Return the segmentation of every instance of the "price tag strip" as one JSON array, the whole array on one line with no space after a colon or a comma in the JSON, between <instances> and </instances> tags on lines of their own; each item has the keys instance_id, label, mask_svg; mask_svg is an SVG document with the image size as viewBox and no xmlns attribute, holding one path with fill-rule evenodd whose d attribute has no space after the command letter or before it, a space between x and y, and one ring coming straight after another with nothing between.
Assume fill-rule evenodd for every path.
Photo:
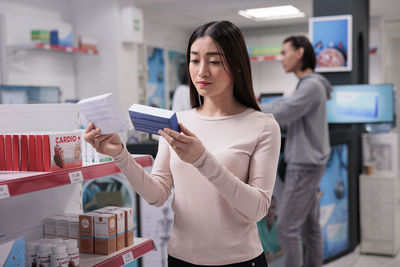
<instances>
[{"instance_id":1,"label":"price tag strip","mask_svg":"<svg viewBox=\"0 0 400 267\"><path fill-rule=\"evenodd\" d=\"M70 180L71 184L75 183L79 183L84 181L83 176L82 171L75 171L77 172L72 172L68 173Z\"/></svg>"},{"instance_id":2,"label":"price tag strip","mask_svg":"<svg viewBox=\"0 0 400 267\"><path fill-rule=\"evenodd\" d=\"M134 256L133 256L132 252L129 252L127 253L122 256L124 263L124 265L129 263L133 261L134 260Z\"/></svg>"},{"instance_id":3,"label":"price tag strip","mask_svg":"<svg viewBox=\"0 0 400 267\"><path fill-rule=\"evenodd\" d=\"M1 185L0 188L0 199L2 199L10 197L10 195L9 190L7 185Z\"/></svg>"}]
</instances>

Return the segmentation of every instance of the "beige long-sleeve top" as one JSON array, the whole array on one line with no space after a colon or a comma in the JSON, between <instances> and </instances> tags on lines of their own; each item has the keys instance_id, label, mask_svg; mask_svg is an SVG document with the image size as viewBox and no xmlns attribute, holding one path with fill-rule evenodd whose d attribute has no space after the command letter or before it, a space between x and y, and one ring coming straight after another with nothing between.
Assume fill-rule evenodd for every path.
<instances>
[{"instance_id":1,"label":"beige long-sleeve top","mask_svg":"<svg viewBox=\"0 0 400 267\"><path fill-rule=\"evenodd\" d=\"M182 162L164 138L160 138L158 153L151 174L147 173L133 160L128 151L124 150L114 159L133 187L149 204L161 206L167 199L174 185L175 194L172 206L175 215L173 228L168 245L168 253L172 256L194 264L205 265L221 265L244 261L257 257L263 250L259 239L256 222L265 216L270 203L275 181L277 165L280 148L280 132L279 127L273 116L250 108L236 115L215 117L202 116L194 109L178 113L178 120L198 137L206 148L198 160L191 164Z\"/></svg>"}]
</instances>

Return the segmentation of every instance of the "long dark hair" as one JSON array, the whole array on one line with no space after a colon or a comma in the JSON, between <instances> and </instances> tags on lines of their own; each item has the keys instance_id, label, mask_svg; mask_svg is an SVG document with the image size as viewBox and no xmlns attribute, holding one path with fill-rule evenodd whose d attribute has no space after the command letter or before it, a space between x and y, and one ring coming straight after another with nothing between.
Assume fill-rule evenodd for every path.
<instances>
[{"instance_id":1,"label":"long dark hair","mask_svg":"<svg viewBox=\"0 0 400 267\"><path fill-rule=\"evenodd\" d=\"M256 110L261 111L261 110L257 103L253 88L251 70L249 57L243 35L239 28L230 22L228 21L215 21L203 25L197 28L191 35L187 48L186 60L187 68L189 68L190 56L190 50L193 43L199 38L209 36L214 42L221 53L225 56L227 67L231 74L234 81L233 94L236 100L245 106L250 107ZM203 102L203 97L199 95L190 77L189 76L190 97L192 109L193 108L201 106Z\"/></svg>"},{"instance_id":2,"label":"long dark hair","mask_svg":"<svg viewBox=\"0 0 400 267\"><path fill-rule=\"evenodd\" d=\"M291 36L287 38L282 42L285 43L290 42L293 48L297 50L302 47L304 51L302 58L302 63L301 70L303 71L308 68L312 69L314 71L316 64L316 58L314 50L311 43L310 42L305 36Z\"/></svg>"}]
</instances>

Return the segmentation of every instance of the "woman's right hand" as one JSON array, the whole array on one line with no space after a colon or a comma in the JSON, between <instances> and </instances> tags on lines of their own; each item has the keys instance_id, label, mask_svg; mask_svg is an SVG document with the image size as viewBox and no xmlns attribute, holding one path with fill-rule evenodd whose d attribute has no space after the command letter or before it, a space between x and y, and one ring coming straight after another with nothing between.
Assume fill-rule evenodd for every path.
<instances>
[{"instance_id":1,"label":"woman's right hand","mask_svg":"<svg viewBox=\"0 0 400 267\"><path fill-rule=\"evenodd\" d=\"M84 136L85 141L92 145L96 150L98 152L102 154L108 155L112 157L115 157L120 154L123 149L123 145L117 133L111 134L101 135L101 130L98 128L95 129L94 123L90 123L85 131L85 138Z\"/></svg>"}]
</instances>

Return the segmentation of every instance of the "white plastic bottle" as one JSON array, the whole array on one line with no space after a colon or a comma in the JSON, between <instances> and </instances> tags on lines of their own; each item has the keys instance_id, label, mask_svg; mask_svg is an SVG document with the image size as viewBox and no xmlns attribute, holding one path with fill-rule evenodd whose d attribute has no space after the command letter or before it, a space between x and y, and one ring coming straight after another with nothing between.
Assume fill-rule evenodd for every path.
<instances>
[{"instance_id":1,"label":"white plastic bottle","mask_svg":"<svg viewBox=\"0 0 400 267\"><path fill-rule=\"evenodd\" d=\"M66 246L68 257L69 257L69 261L68 266L71 267L79 267L80 265L80 260L79 249L77 246L77 240L73 239L66 239L68 240L64 240L64 242Z\"/></svg>"},{"instance_id":2,"label":"white plastic bottle","mask_svg":"<svg viewBox=\"0 0 400 267\"><path fill-rule=\"evenodd\" d=\"M38 243L34 241L30 241L26 242L25 254L26 260L26 267L33 267L37 266L36 263L36 255L37 251Z\"/></svg>"},{"instance_id":3,"label":"white plastic bottle","mask_svg":"<svg viewBox=\"0 0 400 267\"><path fill-rule=\"evenodd\" d=\"M46 243L42 242L38 244L36 256L36 266L45 267L50 267L50 261L51 247L51 243Z\"/></svg>"},{"instance_id":4,"label":"white plastic bottle","mask_svg":"<svg viewBox=\"0 0 400 267\"><path fill-rule=\"evenodd\" d=\"M57 244L53 244L52 249L51 258L50 256L51 262L51 267L68 267L68 255L66 251L66 248L64 244L56 243Z\"/></svg>"}]
</instances>

